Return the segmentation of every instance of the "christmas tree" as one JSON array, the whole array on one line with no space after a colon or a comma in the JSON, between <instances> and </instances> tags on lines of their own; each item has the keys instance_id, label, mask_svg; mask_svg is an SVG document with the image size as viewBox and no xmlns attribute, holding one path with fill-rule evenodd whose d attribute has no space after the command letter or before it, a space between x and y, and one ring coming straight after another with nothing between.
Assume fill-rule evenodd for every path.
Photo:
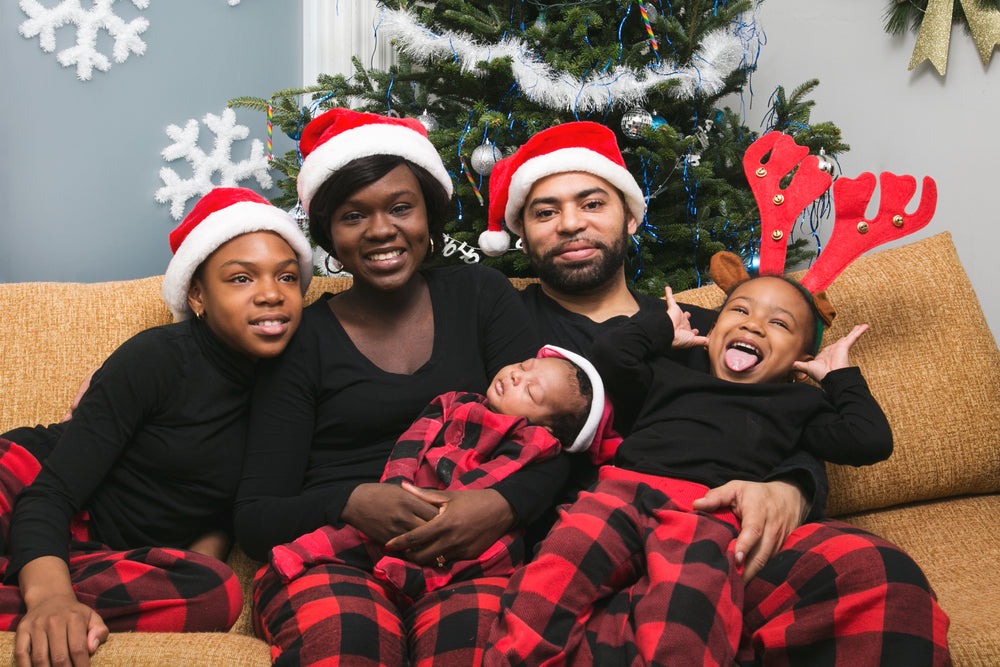
<instances>
[{"instance_id":1,"label":"christmas tree","mask_svg":"<svg viewBox=\"0 0 1000 667\"><path fill-rule=\"evenodd\" d=\"M441 0L433 3L386 0L379 30L398 51L398 63L385 71L368 70L355 58L353 75L323 75L312 88L280 90L267 98L241 97L229 104L265 110L294 139L311 117L333 106L416 117L424 123L456 185L445 261L483 261L515 276L531 275L524 254L512 251L493 259L475 250L480 231L485 230L489 172L496 160L513 151L535 132L561 122L591 119L615 130L627 164L648 197L648 214L635 237L628 272L638 290L661 295L665 283L680 291L706 281L708 259L719 250L739 252L752 266L759 235L757 208L742 170L742 154L759 134L744 126L741 115L724 105L726 98L739 101L753 71L759 36L752 19L753 0L646 0L580 0L561 2L538 0ZM810 92L819 82L809 80L787 95L782 87L773 94L769 126L792 135L832 169L834 156L848 149L833 123L810 124ZM272 164L287 177L279 182L284 194L274 202L289 209L296 203L295 182L300 156L293 150ZM807 259L817 250L804 233L789 247L789 267Z\"/></svg>"}]
</instances>

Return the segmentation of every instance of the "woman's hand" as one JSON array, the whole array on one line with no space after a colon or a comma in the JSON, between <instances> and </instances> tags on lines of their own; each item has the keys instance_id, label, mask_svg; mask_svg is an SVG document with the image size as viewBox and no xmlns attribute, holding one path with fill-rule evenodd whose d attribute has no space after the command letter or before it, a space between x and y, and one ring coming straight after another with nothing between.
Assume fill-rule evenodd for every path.
<instances>
[{"instance_id":1,"label":"woman's hand","mask_svg":"<svg viewBox=\"0 0 1000 667\"><path fill-rule=\"evenodd\" d=\"M340 519L356 528L373 540L384 545L394 538L423 525L437 516L439 512L438 506L404 490L398 484L366 483L355 488L341 514Z\"/></svg>"},{"instance_id":2,"label":"woman's hand","mask_svg":"<svg viewBox=\"0 0 1000 667\"><path fill-rule=\"evenodd\" d=\"M759 572L771 557L778 553L790 533L801 524L809 509L808 504L800 489L793 484L782 481L762 483L736 480L710 490L700 499L694 500L693 507L698 511L711 512L728 507L741 522L741 529L735 544L736 560L744 565L743 581L747 582Z\"/></svg>"},{"instance_id":3,"label":"woman's hand","mask_svg":"<svg viewBox=\"0 0 1000 667\"><path fill-rule=\"evenodd\" d=\"M60 665L89 666L91 656L108 637L109 630L96 611L78 601L73 590L65 562L55 556L44 556L31 561L19 572L19 582L27 612L17 626L14 647L15 661L18 667Z\"/></svg>"},{"instance_id":4,"label":"woman's hand","mask_svg":"<svg viewBox=\"0 0 1000 667\"><path fill-rule=\"evenodd\" d=\"M515 515L510 505L499 492L490 489L450 491L423 489L404 483L402 488L416 497L440 507L438 515L424 525L399 536L385 544L386 550L402 552L407 559L422 565L440 564L450 561L474 559L511 529L515 520Z\"/></svg>"}]
</instances>

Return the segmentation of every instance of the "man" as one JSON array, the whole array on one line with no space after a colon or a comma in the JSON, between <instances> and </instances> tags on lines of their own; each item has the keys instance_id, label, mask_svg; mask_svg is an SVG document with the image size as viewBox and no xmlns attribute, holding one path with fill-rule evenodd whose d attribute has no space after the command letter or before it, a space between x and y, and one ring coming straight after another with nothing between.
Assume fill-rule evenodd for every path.
<instances>
[{"instance_id":1,"label":"man","mask_svg":"<svg viewBox=\"0 0 1000 667\"><path fill-rule=\"evenodd\" d=\"M827 484L824 468L809 455L802 454L774 471L766 483L734 481L712 490L694 504L697 510L711 511L728 505L742 522L734 551L745 564L744 628L739 657L742 663L815 664L950 664L946 636L948 622L919 567L894 545L841 522L818 521L825 505ZM666 308L659 299L631 292L625 276L624 261L630 235L635 233L645 213L644 194L624 164L612 131L594 122L565 123L536 134L513 155L497 163L491 175L490 229L481 241L495 242L503 224L521 236L523 248L541 281L521 293L545 341L586 354L595 336L646 309ZM691 326L707 333L715 317L712 312L691 308ZM615 426L626 432L634 412L631 406L616 406ZM599 641L629 641L613 634L596 632Z\"/></svg>"}]
</instances>

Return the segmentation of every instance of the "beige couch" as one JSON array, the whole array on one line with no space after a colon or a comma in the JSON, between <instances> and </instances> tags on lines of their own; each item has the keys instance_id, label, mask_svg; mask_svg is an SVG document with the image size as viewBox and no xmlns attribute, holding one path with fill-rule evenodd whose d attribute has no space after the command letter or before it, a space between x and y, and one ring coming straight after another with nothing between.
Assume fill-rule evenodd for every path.
<instances>
[{"instance_id":1,"label":"beige couch","mask_svg":"<svg viewBox=\"0 0 1000 667\"><path fill-rule=\"evenodd\" d=\"M950 644L956 665L1000 665L1000 354L947 232L907 246L874 253L855 262L828 291L840 314L826 340L845 334L853 323L868 322L872 328L855 347L854 355L891 421L897 442L889 461L860 470L829 466L832 490L827 512L890 539L908 551L924 569L951 619ZM50 422L62 416L84 374L98 365L115 346L141 329L171 321L159 295L160 276L138 280L89 285L52 283L0 284L0 432L19 425ZM230 633L178 635L170 634L114 634L95 656L94 664L221 665L269 665L268 647L253 637L246 609ZM715 306L722 293L711 286L677 295L681 302ZM230 560L247 586L257 565L238 552ZM316 279L309 298L325 290L343 289L345 280ZM0 654L11 655L13 633L0 633Z\"/></svg>"}]
</instances>

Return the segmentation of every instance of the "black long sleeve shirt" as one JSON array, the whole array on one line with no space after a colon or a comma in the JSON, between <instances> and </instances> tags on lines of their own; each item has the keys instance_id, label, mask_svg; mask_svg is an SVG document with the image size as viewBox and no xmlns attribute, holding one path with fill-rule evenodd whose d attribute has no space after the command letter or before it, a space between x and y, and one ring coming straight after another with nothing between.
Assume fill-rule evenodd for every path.
<instances>
[{"instance_id":1,"label":"black long sleeve shirt","mask_svg":"<svg viewBox=\"0 0 1000 667\"><path fill-rule=\"evenodd\" d=\"M822 381L822 388L798 383L738 383L721 379L668 358L675 331L665 311L634 318L611 334L597 338L592 348L592 361L600 371L614 404L631 403L640 406L634 426L615 454L614 462L617 467L655 475L685 479L714 487L735 479L760 481L799 447L827 461L862 466L886 459L892 452L892 435L889 424L856 366L829 372ZM691 354L708 357L704 348L692 348Z\"/></svg>"},{"instance_id":2,"label":"black long sleeve shirt","mask_svg":"<svg viewBox=\"0 0 1000 667\"><path fill-rule=\"evenodd\" d=\"M501 367L535 356L540 345L515 290L501 273L479 265L425 270L434 314L434 338L431 359L411 375L389 373L377 367L356 348L328 305L329 294L305 310L300 330L281 358L263 362L254 398L248 451L234 519L237 540L249 555L263 561L270 549L323 526L337 524L347 500L358 485L378 481L395 442L436 395L452 391L482 392ZM508 500L521 523L529 522L549 505L568 474L568 464L559 458L527 467L492 487Z\"/></svg>"},{"instance_id":3,"label":"black long sleeve shirt","mask_svg":"<svg viewBox=\"0 0 1000 667\"><path fill-rule=\"evenodd\" d=\"M73 516L82 508L89 513L91 536L115 550L148 546L185 547L210 530L229 527L245 447L248 409L255 373L255 363L221 342L204 323L194 319L143 331L121 345L94 374L91 385L35 481L18 497L12 517L10 578L28 561L47 555L67 558L69 526Z\"/></svg>"}]
</instances>

